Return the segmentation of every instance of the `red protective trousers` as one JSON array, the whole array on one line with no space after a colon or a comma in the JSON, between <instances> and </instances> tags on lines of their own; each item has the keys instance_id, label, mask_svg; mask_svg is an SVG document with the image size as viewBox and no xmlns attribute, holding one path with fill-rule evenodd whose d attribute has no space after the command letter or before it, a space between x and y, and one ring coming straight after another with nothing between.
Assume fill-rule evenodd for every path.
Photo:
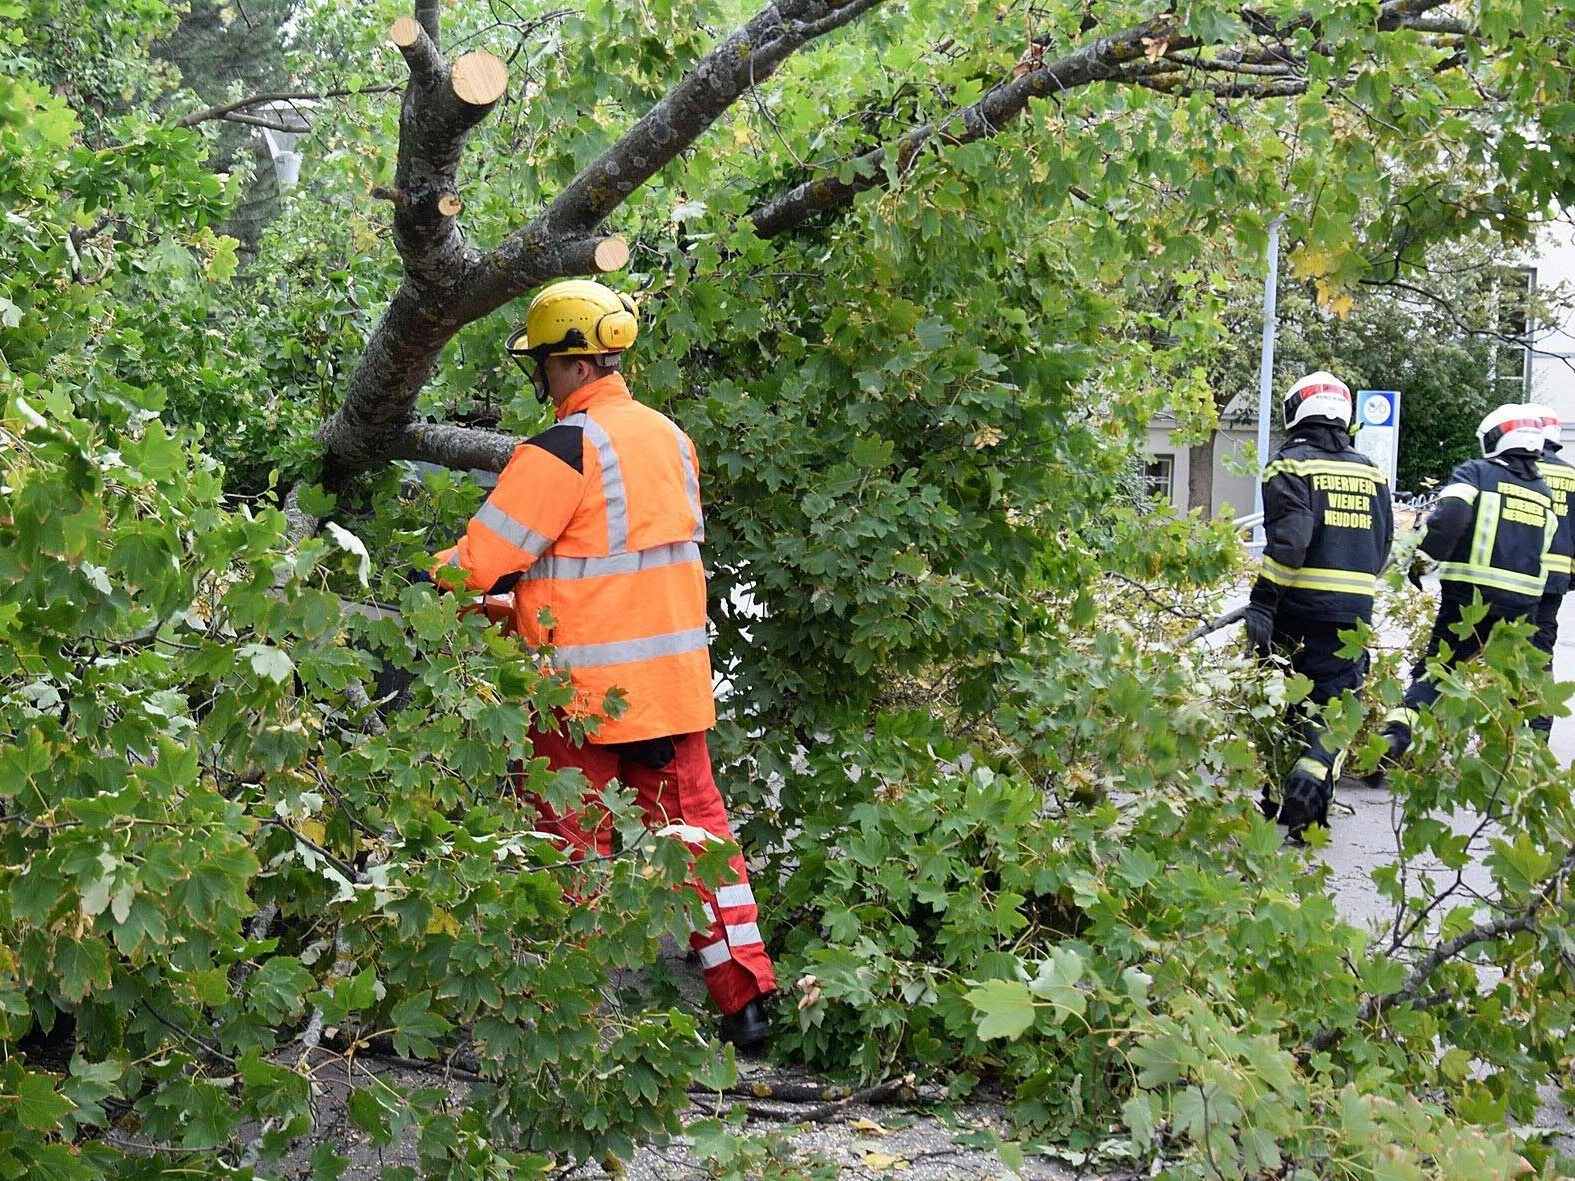
<instances>
[{"instance_id":1,"label":"red protective trousers","mask_svg":"<svg viewBox=\"0 0 1575 1181\"><path fill-rule=\"evenodd\" d=\"M531 731L530 738L537 756L546 758L553 769L578 768L589 782L588 804L615 778L633 790L651 828L677 822L694 826L726 840L733 840L722 797L714 778L704 732L673 736L675 758L663 768L654 769L633 759L617 746L589 744L574 747L562 733ZM697 881L692 884L702 900L709 928L691 935L691 944L703 966L705 983L724 1016L775 990L775 974L757 924L758 914L742 855L732 856L733 881L711 890ZM556 813L543 801L535 800L542 817L540 828L568 839L578 855L583 855L593 846L601 856L611 852L611 826L602 823L593 834L584 830L579 812Z\"/></svg>"}]
</instances>

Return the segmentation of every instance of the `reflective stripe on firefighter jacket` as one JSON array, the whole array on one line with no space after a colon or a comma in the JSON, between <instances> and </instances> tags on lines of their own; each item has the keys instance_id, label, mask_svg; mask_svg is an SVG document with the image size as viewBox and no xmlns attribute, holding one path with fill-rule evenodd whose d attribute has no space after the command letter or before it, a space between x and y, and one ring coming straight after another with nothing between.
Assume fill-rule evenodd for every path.
<instances>
[{"instance_id":1,"label":"reflective stripe on firefighter jacket","mask_svg":"<svg viewBox=\"0 0 1575 1181\"><path fill-rule=\"evenodd\" d=\"M628 705L620 717L603 721L592 742L616 743L704 731L716 723L700 545L704 535L696 449L681 429L664 415L634 400L621 376L612 373L577 390L559 409L559 423L517 448L492 494L470 522L465 537L439 559L468 571L467 586L475 590L499 590L514 575L511 627L534 646L551 645L550 665L567 670L577 693L573 713L603 714L607 692L618 688Z\"/></svg>"},{"instance_id":2,"label":"reflective stripe on firefighter jacket","mask_svg":"<svg viewBox=\"0 0 1575 1181\"><path fill-rule=\"evenodd\" d=\"M1575 466L1550 452L1545 454L1537 463L1538 471L1552 495L1555 514L1558 518L1558 526L1553 545L1547 556L1548 578L1543 593L1561 595L1567 593L1571 585L1571 576L1575 571L1575 521L1570 514L1571 495L1575 492Z\"/></svg>"},{"instance_id":3,"label":"reflective stripe on firefighter jacket","mask_svg":"<svg viewBox=\"0 0 1575 1181\"><path fill-rule=\"evenodd\" d=\"M1372 462L1349 446L1348 438L1328 427L1294 433L1266 465L1263 473L1265 550L1252 601L1271 607L1283 618L1344 622L1371 619L1377 576L1387 557L1393 536L1392 502L1384 475Z\"/></svg>"},{"instance_id":4,"label":"reflective stripe on firefighter jacket","mask_svg":"<svg viewBox=\"0 0 1575 1181\"><path fill-rule=\"evenodd\" d=\"M1543 592L1547 575L1546 560L1559 528L1552 494L1528 452L1509 452L1490 459L1472 459L1456 468L1427 521L1421 549L1439 560L1439 573L1445 597L1467 601L1477 593L1497 615L1520 616L1530 611Z\"/></svg>"}]
</instances>

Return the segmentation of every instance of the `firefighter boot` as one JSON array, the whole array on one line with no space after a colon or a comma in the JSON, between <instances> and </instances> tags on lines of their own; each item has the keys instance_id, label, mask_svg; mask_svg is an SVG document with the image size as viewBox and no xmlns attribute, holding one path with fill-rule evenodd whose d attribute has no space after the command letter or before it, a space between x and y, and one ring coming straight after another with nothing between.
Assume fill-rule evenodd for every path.
<instances>
[{"instance_id":1,"label":"firefighter boot","mask_svg":"<svg viewBox=\"0 0 1575 1181\"><path fill-rule=\"evenodd\" d=\"M1386 787L1388 773L1397 766L1400 760L1409 748L1412 738L1411 727L1403 722L1391 722L1383 729L1382 736L1387 744L1387 749L1372 772L1360 777L1358 781L1367 787L1380 789Z\"/></svg>"},{"instance_id":2,"label":"firefighter boot","mask_svg":"<svg viewBox=\"0 0 1575 1181\"><path fill-rule=\"evenodd\" d=\"M771 1025L763 997L750 1000L741 1010L723 1017L720 1022L720 1038L740 1049L748 1049L761 1046L770 1036Z\"/></svg>"}]
</instances>

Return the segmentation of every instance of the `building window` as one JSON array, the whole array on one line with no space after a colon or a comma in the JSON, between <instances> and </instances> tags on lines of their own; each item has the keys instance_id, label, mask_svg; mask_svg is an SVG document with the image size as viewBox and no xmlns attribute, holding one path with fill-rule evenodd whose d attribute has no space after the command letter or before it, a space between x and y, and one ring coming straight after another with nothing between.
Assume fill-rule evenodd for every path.
<instances>
[{"instance_id":1,"label":"building window","mask_svg":"<svg viewBox=\"0 0 1575 1181\"><path fill-rule=\"evenodd\" d=\"M1154 502L1174 503L1173 473L1174 467L1174 455L1154 455L1146 459L1143 471L1143 482L1145 490Z\"/></svg>"}]
</instances>

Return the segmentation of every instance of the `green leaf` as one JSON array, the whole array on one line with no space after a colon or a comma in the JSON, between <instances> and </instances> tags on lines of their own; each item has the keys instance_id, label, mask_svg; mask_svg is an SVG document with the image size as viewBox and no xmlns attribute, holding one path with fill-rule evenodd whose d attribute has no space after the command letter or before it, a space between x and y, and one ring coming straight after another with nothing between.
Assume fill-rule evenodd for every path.
<instances>
[{"instance_id":1,"label":"green leaf","mask_svg":"<svg viewBox=\"0 0 1575 1181\"><path fill-rule=\"evenodd\" d=\"M297 958L289 956L271 956L251 976L248 982L247 991L253 1006L266 1021L277 1024L304 1011L304 996L316 981Z\"/></svg>"},{"instance_id":2,"label":"green leaf","mask_svg":"<svg viewBox=\"0 0 1575 1181\"><path fill-rule=\"evenodd\" d=\"M1032 995L1048 1003L1058 1025L1071 1016L1080 1016L1086 1011L1087 997L1075 986L1084 973L1085 965L1083 957L1069 947L1055 947L1039 966L1035 976L1028 986Z\"/></svg>"},{"instance_id":3,"label":"green leaf","mask_svg":"<svg viewBox=\"0 0 1575 1181\"><path fill-rule=\"evenodd\" d=\"M91 936L80 941L62 938L56 944L54 968L59 977L62 996L72 1002L80 1002L97 988L109 986L110 972L107 946L102 941Z\"/></svg>"},{"instance_id":4,"label":"green leaf","mask_svg":"<svg viewBox=\"0 0 1575 1181\"><path fill-rule=\"evenodd\" d=\"M70 1100L56 1092L54 1076L24 1072L16 1085L15 1114L22 1126L35 1131L51 1131L56 1129L62 1121L74 1108Z\"/></svg>"},{"instance_id":5,"label":"green leaf","mask_svg":"<svg viewBox=\"0 0 1575 1181\"><path fill-rule=\"evenodd\" d=\"M1028 986L1018 981L1006 980L990 980L974 987L965 994L965 999L977 1011L976 1028L979 1036L984 1039L1004 1038L1014 1040L1028 1030L1034 1023L1036 1011Z\"/></svg>"},{"instance_id":6,"label":"green leaf","mask_svg":"<svg viewBox=\"0 0 1575 1181\"><path fill-rule=\"evenodd\" d=\"M448 1021L430 1011L431 990L423 990L393 1006L390 1013L391 1038L397 1053L408 1056L429 1056L435 1053L436 1047L431 1039L440 1036L452 1027Z\"/></svg>"},{"instance_id":7,"label":"green leaf","mask_svg":"<svg viewBox=\"0 0 1575 1181\"><path fill-rule=\"evenodd\" d=\"M390 1112L387 1106L370 1087L362 1087L352 1092L348 1100L347 1109L353 1124L371 1136L374 1143L385 1144L391 1141Z\"/></svg>"},{"instance_id":8,"label":"green leaf","mask_svg":"<svg viewBox=\"0 0 1575 1181\"><path fill-rule=\"evenodd\" d=\"M260 676L275 683L283 683L291 678L294 670L294 663L288 654L274 646L251 642L240 649L240 654L248 658L252 669Z\"/></svg>"}]
</instances>

